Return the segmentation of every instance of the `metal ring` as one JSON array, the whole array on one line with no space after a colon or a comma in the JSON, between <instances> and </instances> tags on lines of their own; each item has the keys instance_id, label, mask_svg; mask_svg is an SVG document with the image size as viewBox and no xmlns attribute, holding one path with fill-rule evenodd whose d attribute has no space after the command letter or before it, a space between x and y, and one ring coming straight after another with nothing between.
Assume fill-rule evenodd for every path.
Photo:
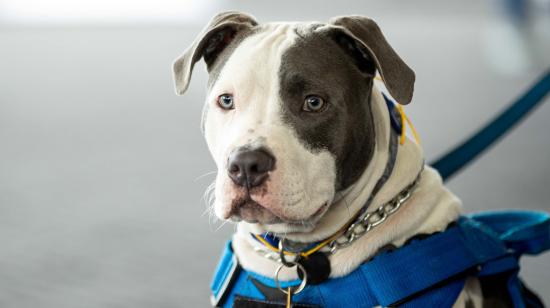
<instances>
[{"instance_id":1,"label":"metal ring","mask_svg":"<svg viewBox=\"0 0 550 308\"><path fill-rule=\"evenodd\" d=\"M307 283L307 273L302 265L296 262L295 266L301 271L303 275L303 279L300 284L296 289L296 290L292 291L292 294L297 294L301 292L305 287ZM289 294L287 290L281 288L278 276L281 270L281 269L286 266L282 264L276 269L275 273L274 278L276 285L277 288L285 294Z\"/></svg>"},{"instance_id":2,"label":"metal ring","mask_svg":"<svg viewBox=\"0 0 550 308\"><path fill-rule=\"evenodd\" d=\"M294 254L294 259L291 261L286 260L285 254L284 247L283 243L284 239L283 239L278 242L279 253L279 258L281 263L287 267L293 267L297 262L300 258L300 254Z\"/></svg>"}]
</instances>

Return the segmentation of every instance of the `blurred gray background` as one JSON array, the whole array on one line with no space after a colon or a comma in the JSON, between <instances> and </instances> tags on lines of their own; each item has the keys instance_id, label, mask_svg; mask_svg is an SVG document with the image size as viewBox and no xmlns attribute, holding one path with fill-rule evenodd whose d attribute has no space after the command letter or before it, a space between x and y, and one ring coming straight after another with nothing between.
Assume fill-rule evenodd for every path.
<instances>
[{"instance_id":1,"label":"blurred gray background","mask_svg":"<svg viewBox=\"0 0 550 308\"><path fill-rule=\"evenodd\" d=\"M203 191L214 178L214 166L202 137L199 125L206 78L204 65L198 65L188 94L177 98L172 87L171 64L215 13L229 9L243 10L256 16L260 21L325 20L339 14L361 14L375 18L394 47L418 74L413 104L406 108L421 135L428 162L470 134L525 90L550 64L550 4L543 0L529 2L526 9L505 7L511 2L422 0L418 1L264 1L87 0L0 0L0 308L52 307L208 307L209 281L223 244L233 231L233 226L222 226L204 214ZM515 208L549 210L550 156L550 106L547 102L520 126L469 168L449 182L450 188L463 199L466 212L503 208ZM523 260L525 281L550 303L550 254Z\"/></svg>"}]
</instances>

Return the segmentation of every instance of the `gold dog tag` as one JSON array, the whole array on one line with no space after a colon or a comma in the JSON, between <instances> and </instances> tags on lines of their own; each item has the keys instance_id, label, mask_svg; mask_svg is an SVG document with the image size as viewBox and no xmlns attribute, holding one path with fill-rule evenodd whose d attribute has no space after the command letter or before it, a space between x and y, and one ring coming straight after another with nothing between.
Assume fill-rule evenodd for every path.
<instances>
[{"instance_id":1,"label":"gold dog tag","mask_svg":"<svg viewBox=\"0 0 550 308\"><path fill-rule=\"evenodd\" d=\"M287 301L286 308L291 308L292 306L292 291L291 287L288 287L287 292Z\"/></svg>"}]
</instances>

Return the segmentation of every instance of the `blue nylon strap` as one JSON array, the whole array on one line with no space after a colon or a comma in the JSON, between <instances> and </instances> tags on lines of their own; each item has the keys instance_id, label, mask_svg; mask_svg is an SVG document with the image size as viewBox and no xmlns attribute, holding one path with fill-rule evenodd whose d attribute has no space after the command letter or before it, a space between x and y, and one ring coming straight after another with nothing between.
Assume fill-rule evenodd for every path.
<instances>
[{"instance_id":1,"label":"blue nylon strap","mask_svg":"<svg viewBox=\"0 0 550 308\"><path fill-rule=\"evenodd\" d=\"M224 247L224 250L221 257L219 261L215 272L216 274L213 279L210 286L211 290L215 293L218 293L222 286L224 280L228 273L227 272L232 265L231 262L232 262L233 254L231 247L231 243L229 240Z\"/></svg>"},{"instance_id":2,"label":"blue nylon strap","mask_svg":"<svg viewBox=\"0 0 550 308\"><path fill-rule=\"evenodd\" d=\"M212 292L211 301L212 305L217 307L222 302L226 301L227 290L231 290L234 283L234 279L238 277L240 270L237 259L232 250L231 243L229 240L226 244L221 258L216 269L214 278L211 283L210 287Z\"/></svg>"},{"instance_id":3,"label":"blue nylon strap","mask_svg":"<svg viewBox=\"0 0 550 308\"><path fill-rule=\"evenodd\" d=\"M550 228L550 221L547 214L542 212L526 211L503 211L501 212L484 212L477 214L470 215L471 218L490 227L494 232L498 233L500 238L504 241L507 246L520 254L537 254L550 248L550 236L548 235Z\"/></svg>"},{"instance_id":4,"label":"blue nylon strap","mask_svg":"<svg viewBox=\"0 0 550 308\"><path fill-rule=\"evenodd\" d=\"M379 305L386 306L400 303L402 307L425 307L429 306L450 307L462 289L466 276L488 276L506 272L511 273L508 282L510 294L516 307L523 307L519 282L517 276L519 255L524 253L535 254L549 248L550 236L550 217L543 213L517 212L485 213L460 218L457 225L442 232L421 240L415 240L396 250L380 254L345 277L331 279L319 285L307 286L301 293L292 297L295 302L318 305L322 307L370 307ZM254 279L269 287L276 287L273 279L247 271L230 271L236 261L228 243L211 287L215 298L221 298L220 292L227 293L221 306L230 308L235 294L256 299L266 299L250 280ZM299 280L280 283L283 287L299 285Z\"/></svg>"},{"instance_id":5,"label":"blue nylon strap","mask_svg":"<svg viewBox=\"0 0 550 308\"><path fill-rule=\"evenodd\" d=\"M451 277L455 276L484 262L507 254L506 248L492 232L480 232L483 228L475 222L464 218L459 227L449 228L446 232L440 233L423 240L414 241L401 249L379 256L360 267L368 281L374 284L371 288L380 305L387 306L404 299Z\"/></svg>"},{"instance_id":6,"label":"blue nylon strap","mask_svg":"<svg viewBox=\"0 0 550 308\"><path fill-rule=\"evenodd\" d=\"M544 98L550 91L550 70L549 70L524 94L516 101L490 122L473 135L450 151L430 164L439 172L444 180L450 177L467 164L472 161L485 150L488 148L513 127L535 107L542 102Z\"/></svg>"},{"instance_id":7,"label":"blue nylon strap","mask_svg":"<svg viewBox=\"0 0 550 308\"><path fill-rule=\"evenodd\" d=\"M398 136L400 136L402 132L402 125L404 125L405 124L401 122L401 116L395 105L397 103L395 103L390 99L382 92L382 95L386 103L389 112L390 124L392 128Z\"/></svg>"},{"instance_id":8,"label":"blue nylon strap","mask_svg":"<svg viewBox=\"0 0 550 308\"><path fill-rule=\"evenodd\" d=\"M465 279L456 279L441 287L432 290L428 290L428 292L411 300L406 302L398 307L403 308L432 307L452 307L458 297L460 293L463 289L465 284Z\"/></svg>"}]
</instances>

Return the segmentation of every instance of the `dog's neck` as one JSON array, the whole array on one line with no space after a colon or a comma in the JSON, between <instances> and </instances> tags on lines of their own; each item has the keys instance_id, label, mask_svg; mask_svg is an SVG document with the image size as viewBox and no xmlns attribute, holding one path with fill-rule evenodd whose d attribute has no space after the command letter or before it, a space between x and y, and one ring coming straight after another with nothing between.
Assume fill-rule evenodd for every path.
<instances>
[{"instance_id":1,"label":"dog's neck","mask_svg":"<svg viewBox=\"0 0 550 308\"><path fill-rule=\"evenodd\" d=\"M422 173L420 181L408 201L394 214L383 223L355 242L351 246L338 250L330 256L331 268L331 278L346 275L388 243L399 246L416 234L440 231L457 218L460 211L460 201L444 187L440 177L433 169L426 167ZM389 158L390 126L387 108L379 90L373 86L371 104L377 137L373 158L359 180L345 191L340 192L337 199L312 232L300 234L286 234L287 239L302 242L313 242L328 238L352 220L371 197L373 189L383 173ZM421 148L408 138L403 145L399 145L394 167L390 177L372 199L368 209L373 209L390 200L408 185L414 181L423 166L423 154ZM259 244L251 238L250 233L257 233L258 229L253 224L239 223L237 231L233 238L233 244L236 255L244 268L266 276L272 277L278 263L263 257L254 250L254 246ZM283 279L296 279L295 271L284 271L279 277Z\"/></svg>"}]
</instances>

